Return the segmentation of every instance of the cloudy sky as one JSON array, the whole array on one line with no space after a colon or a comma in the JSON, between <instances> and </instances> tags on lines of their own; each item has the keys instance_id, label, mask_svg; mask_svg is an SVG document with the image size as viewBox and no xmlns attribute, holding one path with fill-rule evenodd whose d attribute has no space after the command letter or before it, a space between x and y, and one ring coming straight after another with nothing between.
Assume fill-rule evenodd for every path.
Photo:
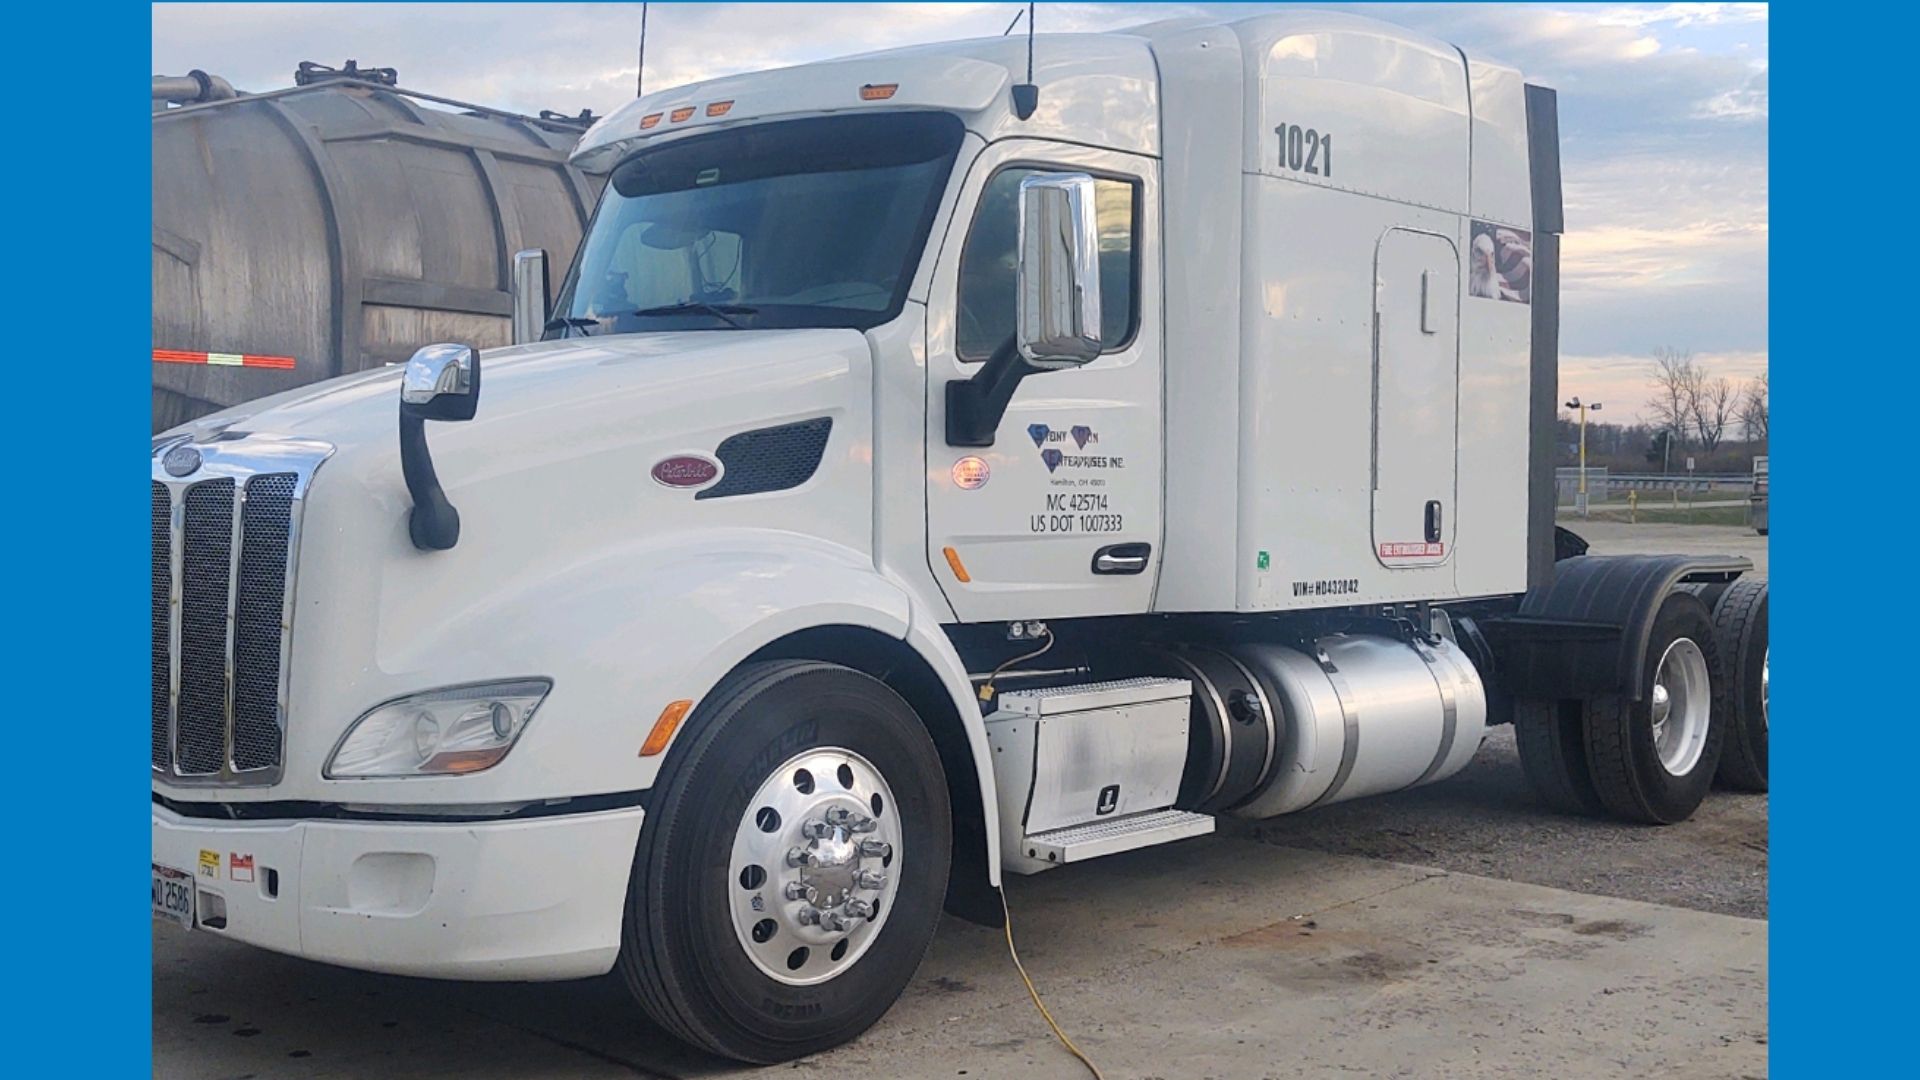
<instances>
[{"instance_id":1,"label":"cloudy sky","mask_svg":"<svg viewBox=\"0 0 1920 1080\"><path fill-rule=\"evenodd\" d=\"M1608 402L1612 419L1625 419L1645 404L1647 355L1660 346L1690 350L1713 371L1739 380L1764 370L1767 356L1768 22L1764 4L1368 4L1357 8L1520 66L1530 79L1559 89L1567 206L1563 302L1562 391ZM607 112L633 95L640 4L164 4L153 6L153 72L174 75L199 67L255 92L285 86L300 60L396 67L406 87L510 109ZM903 44L1000 34L1023 5L1011 3L860 4L655 4L649 14L648 87L658 89L703 78ZM1042 32L1118 28L1162 18L1296 5L1046 3L1037 16Z\"/></svg>"}]
</instances>

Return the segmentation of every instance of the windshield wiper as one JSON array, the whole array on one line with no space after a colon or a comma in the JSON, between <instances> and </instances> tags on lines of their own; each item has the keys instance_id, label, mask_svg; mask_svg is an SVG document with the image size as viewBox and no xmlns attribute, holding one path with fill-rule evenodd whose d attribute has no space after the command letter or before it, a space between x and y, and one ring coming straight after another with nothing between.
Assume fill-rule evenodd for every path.
<instances>
[{"instance_id":1,"label":"windshield wiper","mask_svg":"<svg viewBox=\"0 0 1920 1080\"><path fill-rule=\"evenodd\" d=\"M563 330L567 332L562 337L572 337L572 331L577 328L583 331L583 336L591 336L587 331L591 328L596 328L600 325L598 319L571 317L556 317L549 320L543 327L543 331Z\"/></svg>"},{"instance_id":2,"label":"windshield wiper","mask_svg":"<svg viewBox=\"0 0 1920 1080\"><path fill-rule=\"evenodd\" d=\"M725 322L734 329L747 329L732 315L757 315L758 309L750 306L734 304L716 304L690 300L683 302L615 313L617 315L642 316L666 316L691 313L702 313L711 315Z\"/></svg>"}]
</instances>

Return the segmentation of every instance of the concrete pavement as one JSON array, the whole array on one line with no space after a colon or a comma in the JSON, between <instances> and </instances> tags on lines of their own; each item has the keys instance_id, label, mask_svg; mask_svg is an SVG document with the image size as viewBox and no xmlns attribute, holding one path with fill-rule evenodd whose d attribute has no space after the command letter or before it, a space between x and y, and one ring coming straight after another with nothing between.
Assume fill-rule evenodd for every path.
<instances>
[{"instance_id":1,"label":"concrete pavement","mask_svg":"<svg viewBox=\"0 0 1920 1080\"><path fill-rule=\"evenodd\" d=\"M1217 836L1136 852L1013 882L1009 894L1024 958L1054 1015L1113 1080L1325 1076L1758 1076L1766 1073L1766 922ZM682 1049L649 1026L609 981L546 985L453 984L361 974L249 950L205 933L155 926L155 1075L162 1078L701 1077L752 1074ZM995 932L948 920L909 993L878 1026L852 1045L779 1069L795 1075L907 1078L1069 1078L1083 1075L1036 1016Z\"/></svg>"}]
</instances>

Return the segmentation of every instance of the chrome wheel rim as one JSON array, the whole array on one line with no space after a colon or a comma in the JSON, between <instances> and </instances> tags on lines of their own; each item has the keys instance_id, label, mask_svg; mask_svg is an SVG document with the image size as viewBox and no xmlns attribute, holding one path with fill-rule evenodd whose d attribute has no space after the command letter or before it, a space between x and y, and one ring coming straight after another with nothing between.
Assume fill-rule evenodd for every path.
<instances>
[{"instance_id":1,"label":"chrome wheel rim","mask_svg":"<svg viewBox=\"0 0 1920 1080\"><path fill-rule=\"evenodd\" d=\"M879 771L862 756L839 747L810 749L789 759L762 782L736 826L728 883L732 920L740 946L763 973L783 984L802 986L826 982L853 966L878 935L892 909L904 855L898 812L892 791Z\"/></svg>"},{"instance_id":2,"label":"chrome wheel rim","mask_svg":"<svg viewBox=\"0 0 1920 1080\"><path fill-rule=\"evenodd\" d=\"M1769 677L1770 645L1763 653L1763 659L1761 673L1760 700L1762 715L1763 731L1769 727Z\"/></svg>"},{"instance_id":3,"label":"chrome wheel rim","mask_svg":"<svg viewBox=\"0 0 1920 1080\"><path fill-rule=\"evenodd\" d=\"M1707 662L1701 648L1690 638L1677 638L1666 648L1657 667L1651 697L1652 741L1662 766L1670 775L1683 776L1693 771L1704 751L1709 725L1711 694Z\"/></svg>"}]
</instances>

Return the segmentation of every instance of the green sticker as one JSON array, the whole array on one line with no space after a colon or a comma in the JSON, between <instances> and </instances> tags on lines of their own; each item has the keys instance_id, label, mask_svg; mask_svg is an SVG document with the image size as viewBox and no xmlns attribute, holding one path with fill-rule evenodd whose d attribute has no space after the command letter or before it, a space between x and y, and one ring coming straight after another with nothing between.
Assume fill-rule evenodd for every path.
<instances>
[{"instance_id":1,"label":"green sticker","mask_svg":"<svg viewBox=\"0 0 1920 1080\"><path fill-rule=\"evenodd\" d=\"M1257 569L1264 571L1270 569L1270 559L1269 552L1265 550L1258 551L1257 562Z\"/></svg>"}]
</instances>

